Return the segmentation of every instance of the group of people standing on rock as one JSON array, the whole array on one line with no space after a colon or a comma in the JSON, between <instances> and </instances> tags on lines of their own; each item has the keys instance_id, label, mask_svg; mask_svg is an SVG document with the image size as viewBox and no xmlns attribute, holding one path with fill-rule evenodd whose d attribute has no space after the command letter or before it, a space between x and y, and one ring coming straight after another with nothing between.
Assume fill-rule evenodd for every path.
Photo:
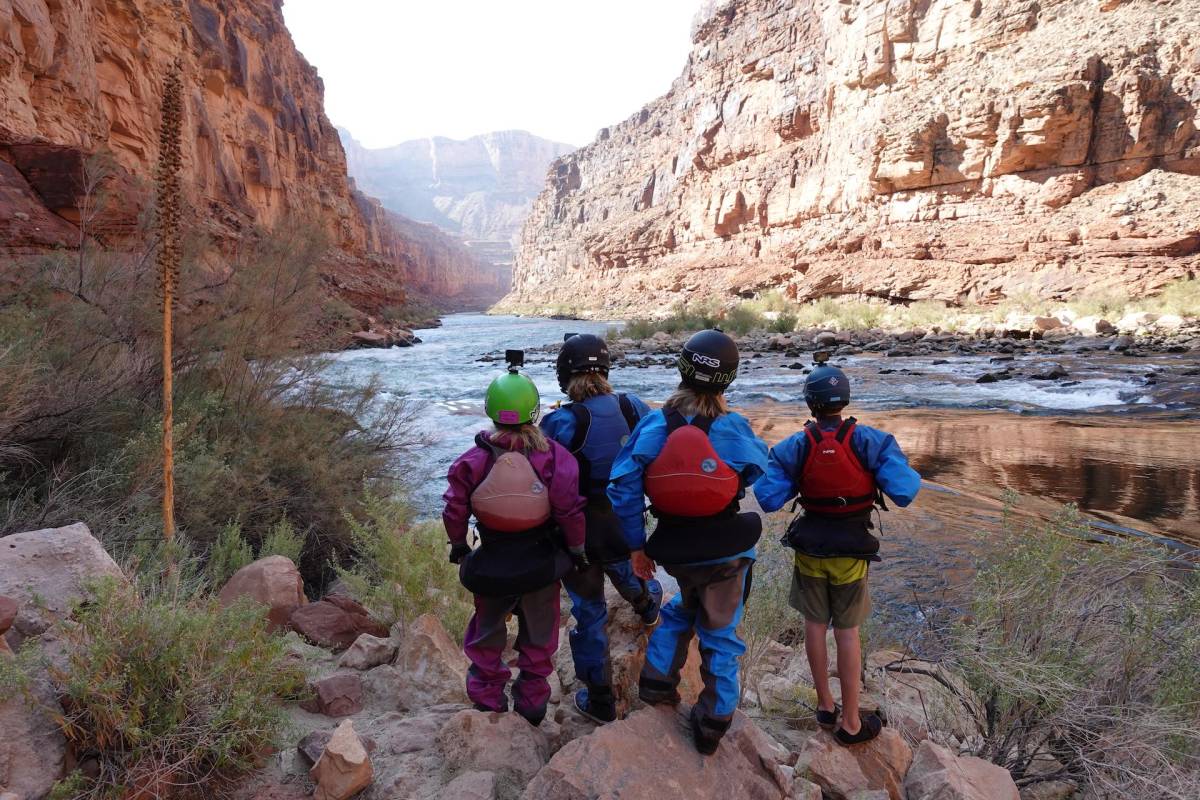
<instances>
[{"instance_id":1,"label":"group of people standing on rock","mask_svg":"<svg viewBox=\"0 0 1200 800\"><path fill-rule=\"evenodd\" d=\"M601 725L618 718L606 636L605 577L652 631L639 681L639 697L648 704L678 704L680 676L693 637L698 638L703 689L689 717L697 750L714 754L740 701L739 663L746 647L736 631L744 616L762 523L759 513L739 510L750 485L763 511L776 511L794 499L804 510L789 526L784 542L796 551L790 602L805 617L805 646L818 697L817 722L845 746L872 740L885 724L879 714L859 710L861 659L858 626L869 616L868 566L880 558L870 515L886 496L901 507L913 502L921 482L892 436L841 416L850 399L850 382L842 370L820 362L804 380L804 397L815 419L770 450L741 415L730 410L724 393L737 377L739 354L733 339L717 329L693 334L679 354L680 385L656 411L634 395L616 393L608 381L610 361L605 340L589 334L568 334L556 362L558 382L570 401L540 420L540 398L535 383L520 373L521 351L509 351L509 369L488 386L484 409L495 425L450 467L443 519L462 583L474 596L474 612L463 638L470 663L466 692L478 710L505 712L511 669L503 662L509 615L517 617L518 676L511 688L514 710L536 727L545 716L558 641L560 583L567 589L575 622L569 641L581 688L573 698L577 711ZM843 704L837 706L828 681L826 630L833 625ZM679 590L664 606L657 566L674 578ZM467 540L472 516L479 538L475 548ZM657 522L648 536L647 511Z\"/></svg>"}]
</instances>

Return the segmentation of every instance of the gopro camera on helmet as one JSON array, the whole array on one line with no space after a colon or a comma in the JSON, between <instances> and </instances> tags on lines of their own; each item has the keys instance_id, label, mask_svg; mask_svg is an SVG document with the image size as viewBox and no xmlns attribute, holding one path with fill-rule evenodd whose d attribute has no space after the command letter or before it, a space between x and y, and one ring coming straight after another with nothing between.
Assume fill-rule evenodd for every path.
<instances>
[{"instance_id":1,"label":"gopro camera on helmet","mask_svg":"<svg viewBox=\"0 0 1200 800\"><path fill-rule=\"evenodd\" d=\"M813 353L813 362L815 366L820 366L826 364L830 359L832 355L832 352L827 350L819 350Z\"/></svg>"},{"instance_id":2,"label":"gopro camera on helmet","mask_svg":"<svg viewBox=\"0 0 1200 800\"><path fill-rule=\"evenodd\" d=\"M520 349L506 349L505 354L505 360L508 366L508 371L514 373L524 366L524 351Z\"/></svg>"}]
</instances>

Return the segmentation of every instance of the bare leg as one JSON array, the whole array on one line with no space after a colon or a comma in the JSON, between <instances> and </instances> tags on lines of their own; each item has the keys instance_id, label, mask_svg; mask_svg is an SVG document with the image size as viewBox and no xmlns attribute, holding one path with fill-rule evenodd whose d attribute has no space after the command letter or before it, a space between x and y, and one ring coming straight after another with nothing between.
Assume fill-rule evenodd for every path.
<instances>
[{"instance_id":1,"label":"bare leg","mask_svg":"<svg viewBox=\"0 0 1200 800\"><path fill-rule=\"evenodd\" d=\"M832 712L835 708L835 704L830 687L828 671L828 657L826 641L827 624L816 622L805 619L805 650L813 678L814 686L818 696L818 709Z\"/></svg>"},{"instance_id":2,"label":"bare leg","mask_svg":"<svg viewBox=\"0 0 1200 800\"><path fill-rule=\"evenodd\" d=\"M861 667L861 645L858 627L846 629L834 629L837 654L838 673L841 689L843 710L841 726L848 734L856 734L861 728L859 703Z\"/></svg>"}]
</instances>

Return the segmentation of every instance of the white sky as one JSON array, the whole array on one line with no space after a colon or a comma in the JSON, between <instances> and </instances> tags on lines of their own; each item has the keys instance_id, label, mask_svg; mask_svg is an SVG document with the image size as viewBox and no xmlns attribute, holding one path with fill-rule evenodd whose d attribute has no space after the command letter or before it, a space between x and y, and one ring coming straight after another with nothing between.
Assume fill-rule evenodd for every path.
<instances>
[{"instance_id":1,"label":"white sky","mask_svg":"<svg viewBox=\"0 0 1200 800\"><path fill-rule=\"evenodd\" d=\"M690 22L700 0L285 0L284 15L298 47L325 81L327 115L368 147L384 147L410 139L438 135L459 139L495 130L523 129L549 139L580 146L592 140L600 128L619 122L668 90L685 65L690 46Z\"/></svg>"}]
</instances>

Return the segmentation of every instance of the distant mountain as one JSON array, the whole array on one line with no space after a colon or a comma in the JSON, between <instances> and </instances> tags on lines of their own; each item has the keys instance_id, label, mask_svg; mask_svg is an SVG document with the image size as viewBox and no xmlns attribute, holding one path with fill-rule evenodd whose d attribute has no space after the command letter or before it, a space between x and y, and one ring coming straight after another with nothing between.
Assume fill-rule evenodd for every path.
<instances>
[{"instance_id":1,"label":"distant mountain","mask_svg":"<svg viewBox=\"0 0 1200 800\"><path fill-rule=\"evenodd\" d=\"M495 264L511 264L513 249L534 199L544 186L549 165L557 158L574 150L574 146L548 141L524 131L504 131L485 134L460 141L441 137L412 140L385 149L365 149L346 129L338 129L347 155L349 173L364 192L379 198L387 209L419 221L428 222L463 238L483 259Z\"/></svg>"}]
</instances>

